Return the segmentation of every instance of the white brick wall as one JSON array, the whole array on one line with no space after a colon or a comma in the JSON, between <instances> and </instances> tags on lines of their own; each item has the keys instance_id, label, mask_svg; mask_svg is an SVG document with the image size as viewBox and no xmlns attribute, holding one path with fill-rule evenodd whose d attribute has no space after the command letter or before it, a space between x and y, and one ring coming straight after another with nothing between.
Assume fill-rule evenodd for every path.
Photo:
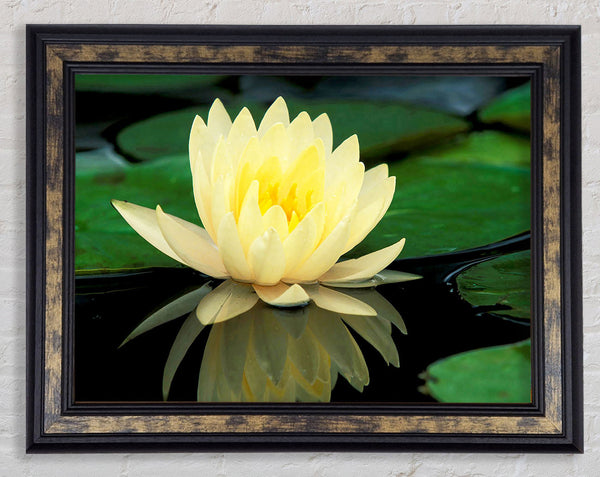
<instances>
[{"instance_id":1,"label":"white brick wall","mask_svg":"<svg viewBox=\"0 0 600 477\"><path fill-rule=\"evenodd\" d=\"M513 476L594 476L600 474L600 283L600 208L600 83L600 3L596 0L478 0L404 0L165 0L3 0L0 5L0 190L0 342L0 476L118 476L123 477L172 475L185 476L269 476L273 475L332 476ZM25 249L25 185L25 23L201 23L312 24L583 24L583 191L584 262L585 404L585 455L558 455L310 453L285 454L24 455L25 349Z\"/></svg>"}]
</instances>

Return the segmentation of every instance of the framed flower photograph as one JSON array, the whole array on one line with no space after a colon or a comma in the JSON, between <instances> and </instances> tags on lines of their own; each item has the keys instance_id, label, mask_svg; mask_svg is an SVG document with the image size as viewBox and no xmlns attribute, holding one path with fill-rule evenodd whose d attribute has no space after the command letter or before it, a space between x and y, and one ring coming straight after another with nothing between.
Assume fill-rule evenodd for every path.
<instances>
[{"instance_id":1,"label":"framed flower photograph","mask_svg":"<svg viewBox=\"0 0 600 477\"><path fill-rule=\"evenodd\" d=\"M579 31L578 27L341 27L49 26L28 26L28 451L122 450L313 449L582 451Z\"/></svg>"}]
</instances>

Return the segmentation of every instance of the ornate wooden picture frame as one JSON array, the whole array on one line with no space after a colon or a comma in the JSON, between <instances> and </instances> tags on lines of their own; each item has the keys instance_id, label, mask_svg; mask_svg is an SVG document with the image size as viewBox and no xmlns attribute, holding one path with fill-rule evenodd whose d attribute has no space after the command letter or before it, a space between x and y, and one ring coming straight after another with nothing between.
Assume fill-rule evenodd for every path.
<instances>
[{"instance_id":1,"label":"ornate wooden picture frame","mask_svg":"<svg viewBox=\"0 0 600 477\"><path fill-rule=\"evenodd\" d=\"M27 27L27 234L27 332L27 452L223 450L294 450L325 449L348 450L507 451L582 452L582 356L580 154L580 28L573 26L352 27L130 26L53 26L31 25ZM76 73L304 74L311 69L341 75L364 71L403 75L529 76L532 94L531 155L531 224L532 276L531 357L532 395L530 404L350 403L319 405L310 404L78 403L73 399L74 317L74 79Z\"/></svg>"}]
</instances>

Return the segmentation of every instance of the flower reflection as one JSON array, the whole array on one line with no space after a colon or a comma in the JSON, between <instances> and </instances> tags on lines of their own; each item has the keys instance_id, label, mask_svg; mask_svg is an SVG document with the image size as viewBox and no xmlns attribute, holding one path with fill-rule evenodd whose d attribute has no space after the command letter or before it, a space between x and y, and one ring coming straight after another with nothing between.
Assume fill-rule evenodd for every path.
<instances>
[{"instance_id":1,"label":"flower reflection","mask_svg":"<svg viewBox=\"0 0 600 477\"><path fill-rule=\"evenodd\" d=\"M376 348L387 364L399 366L398 351L392 337L392 324L403 333L407 333L402 318L394 306L372 288L349 289L342 293L348 298L371 308L376 312L373 316L362 316L329 311L312 303L303 307L283 308L271 306L259 300L250 310L236 317L211 325L200 368L197 397L199 401L232 402L328 402L339 375L343 376L354 388L361 392L369 382L369 372L363 355L350 329ZM179 331L171 348L163 373L163 399L167 399L173 378L180 364L190 347L206 326L198 320L195 311L200 300L204 306L223 284L213 290L208 283L177 298L148 317L128 336L124 343L157 326L189 313Z\"/></svg>"}]
</instances>

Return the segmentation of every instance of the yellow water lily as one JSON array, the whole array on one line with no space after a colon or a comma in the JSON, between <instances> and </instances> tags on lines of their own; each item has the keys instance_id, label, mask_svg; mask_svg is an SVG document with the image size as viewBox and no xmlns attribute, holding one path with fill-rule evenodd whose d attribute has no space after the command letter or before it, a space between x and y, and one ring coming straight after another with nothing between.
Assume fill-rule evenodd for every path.
<instances>
[{"instance_id":1,"label":"yellow water lily","mask_svg":"<svg viewBox=\"0 0 600 477\"><path fill-rule=\"evenodd\" d=\"M377 315L373 308L330 287L370 287L377 284L418 278L412 275L384 270L400 253L404 245L404 238L387 247L359 258L338 262L339 258L363 240L381 219L391 203L395 188L395 177L389 176L387 165L382 164L366 171L363 163L359 161L359 143L356 135L351 136L333 150L332 126L326 113L313 120L303 111L291 123L286 102L279 96L267 110L258 128L247 108L242 109L233 122L219 99L215 100L210 109L207 124L197 115L191 128L189 150L195 203L204 228L164 212L159 205L156 210L117 200L112 201L115 208L140 235L159 250L176 260L209 276L226 280L200 303L196 312L202 324L217 323L230 319L252 308L259 299L269 304L282 307L306 304L311 300L319 307L336 312L367 316Z\"/></svg>"}]
</instances>

